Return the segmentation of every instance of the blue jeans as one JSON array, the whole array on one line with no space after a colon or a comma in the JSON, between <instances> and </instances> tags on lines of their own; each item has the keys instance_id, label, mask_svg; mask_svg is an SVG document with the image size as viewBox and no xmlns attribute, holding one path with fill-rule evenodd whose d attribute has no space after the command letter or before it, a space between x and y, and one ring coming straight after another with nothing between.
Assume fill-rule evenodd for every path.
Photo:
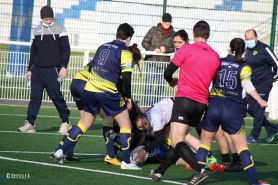
<instances>
[{"instance_id":1,"label":"blue jeans","mask_svg":"<svg viewBox=\"0 0 278 185\"><path fill-rule=\"evenodd\" d=\"M164 73L165 68L156 67L154 64L148 63L146 65L146 77L145 81L144 102L144 106L150 106L157 102L161 100L162 98L161 96L163 95L165 80L163 75ZM153 93L153 88L155 88L155 91L153 95L152 91Z\"/></svg>"}]
</instances>

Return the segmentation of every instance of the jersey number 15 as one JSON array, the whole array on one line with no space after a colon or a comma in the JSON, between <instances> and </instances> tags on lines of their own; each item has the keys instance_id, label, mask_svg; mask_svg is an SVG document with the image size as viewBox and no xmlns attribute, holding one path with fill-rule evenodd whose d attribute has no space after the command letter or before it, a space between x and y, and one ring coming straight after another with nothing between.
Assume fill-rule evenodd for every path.
<instances>
[{"instance_id":1,"label":"jersey number 15","mask_svg":"<svg viewBox=\"0 0 278 185\"><path fill-rule=\"evenodd\" d=\"M226 87L230 89L235 89L237 86L237 71L231 71L224 69L220 71L218 71L218 75L220 76L220 82L219 86L222 87Z\"/></svg>"}]
</instances>

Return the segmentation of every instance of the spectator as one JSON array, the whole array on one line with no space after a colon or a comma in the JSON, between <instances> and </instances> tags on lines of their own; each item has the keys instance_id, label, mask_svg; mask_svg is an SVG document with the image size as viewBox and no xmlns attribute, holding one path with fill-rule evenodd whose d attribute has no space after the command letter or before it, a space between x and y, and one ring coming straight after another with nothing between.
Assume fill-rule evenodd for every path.
<instances>
[{"instance_id":1,"label":"spectator","mask_svg":"<svg viewBox=\"0 0 278 185\"><path fill-rule=\"evenodd\" d=\"M278 59L270 48L265 44L259 41L256 31L252 29L250 29L245 32L245 39L247 47L246 52L246 56L247 60L246 63L251 67L253 72L251 78L251 80L258 93L262 98L263 100L268 101L269 94L272 88L272 84L278 77L278 73L277 69L278 63ZM253 123L253 128L250 135L248 139L248 143L251 144L257 143L259 138L262 127L264 126L266 130L267 135L266 142L269 143L273 140L278 129L278 125L269 122L265 116L265 108L260 106L254 98L247 94L248 108L248 114L254 118Z\"/></svg>"},{"instance_id":2,"label":"spectator","mask_svg":"<svg viewBox=\"0 0 278 185\"><path fill-rule=\"evenodd\" d=\"M146 55L145 61L148 61L146 65L146 70L145 91L144 106L149 106L156 102L160 100L161 95L163 95L164 85L163 73L166 67L167 66L162 64L158 62L170 62L170 57L168 56ZM142 46L148 51L153 51L157 53L171 53L175 51L174 45L173 44L173 40L175 32L171 26L172 16L168 13L163 14L161 22L156 26L151 28L145 36L142 42ZM154 95L152 94L153 90L152 87L155 87L155 91ZM156 87L152 84L157 84ZM151 97L157 97L154 99Z\"/></svg>"},{"instance_id":3,"label":"spectator","mask_svg":"<svg viewBox=\"0 0 278 185\"><path fill-rule=\"evenodd\" d=\"M206 42L210 35L210 27L208 23L204 21L198 21L193 28L193 36L195 43L181 48L177 51L173 59L164 72L164 76L169 85L173 87L177 84L178 88L175 97L175 101L173 107L172 116L170 122L170 133L171 145L163 162L156 170L151 170L150 175L154 181L159 181L166 170L180 157L190 165L194 169L194 173L188 185L195 185L200 183L204 179L208 177L207 172L200 167L196 159L194 154L188 145L184 141L184 139L191 127L197 126L206 108L208 101L208 89L211 82L215 76L220 63L219 56ZM172 78L173 73L180 67L179 80Z\"/></svg>"},{"instance_id":4,"label":"spectator","mask_svg":"<svg viewBox=\"0 0 278 185\"><path fill-rule=\"evenodd\" d=\"M40 108L42 100L43 91L45 88L59 113L60 118L62 119L62 123L60 127L59 134L65 134L71 127L69 123L69 117L70 113L61 91L61 83L56 80L58 76L63 74L63 78L67 78L67 67L70 56L70 46L67 31L54 19L54 14L52 8L49 6L42 7L40 12L42 21L42 25L39 25L34 31L34 36L30 52L30 59L27 73L26 74L26 81L30 76L31 80L31 88L30 101L28 106L27 117L24 126L18 128L18 131L23 132L29 132L33 133L36 132L34 123Z\"/></svg>"}]
</instances>

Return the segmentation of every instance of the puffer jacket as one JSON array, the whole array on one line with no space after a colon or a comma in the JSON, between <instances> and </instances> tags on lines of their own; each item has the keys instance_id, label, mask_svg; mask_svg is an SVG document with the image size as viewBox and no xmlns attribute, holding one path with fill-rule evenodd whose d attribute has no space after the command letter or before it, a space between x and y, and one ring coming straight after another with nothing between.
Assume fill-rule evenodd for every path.
<instances>
[{"instance_id":1,"label":"puffer jacket","mask_svg":"<svg viewBox=\"0 0 278 185\"><path fill-rule=\"evenodd\" d=\"M175 49L173 42L175 31L174 31L172 26L170 26L170 30L168 34L165 37L164 35L161 26L162 26L160 22L157 26L151 28L145 36L142 42L142 46L148 51L153 51L157 48L160 48L160 46L164 46L166 50L165 54L166 53L172 53L176 50ZM146 61L159 61L170 62L170 57L168 56L162 56L150 55L146 55L145 60Z\"/></svg>"}]
</instances>

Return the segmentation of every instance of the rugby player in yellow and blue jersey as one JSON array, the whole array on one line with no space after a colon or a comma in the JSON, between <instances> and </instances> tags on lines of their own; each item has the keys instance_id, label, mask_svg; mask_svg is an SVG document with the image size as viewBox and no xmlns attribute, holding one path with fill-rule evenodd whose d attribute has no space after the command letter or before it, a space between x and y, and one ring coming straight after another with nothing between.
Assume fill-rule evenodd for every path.
<instances>
[{"instance_id":1,"label":"rugby player in yellow and blue jersey","mask_svg":"<svg viewBox=\"0 0 278 185\"><path fill-rule=\"evenodd\" d=\"M104 162L108 164L116 165L120 166L122 164L116 156L117 151L120 147L119 134L120 128L115 124L112 116L106 116L103 110L101 108L99 115L103 121L103 135L106 146L106 150L107 154L104 159ZM90 69L89 65L85 65L73 78L70 88L71 94L75 102L80 114L80 118L79 122L81 122L83 114L84 104L84 89L90 73ZM141 59L141 53L136 44L135 43L131 46L128 46L128 48L132 53L132 68L136 64L141 72L139 62ZM76 142L70 146L65 153L64 158L67 161L81 161L73 154L73 150L75 146ZM125 93L124 93L122 76L118 79L117 88L120 93L121 93L122 97L125 97ZM138 111L138 107L132 99L132 109L128 113L136 112ZM66 134L63 138L58 147L55 151L61 148L68 134ZM54 153L49 157L54 158ZM131 145L131 151L133 146ZM113 139L114 141L114 147L113 144Z\"/></svg>"},{"instance_id":2,"label":"rugby player in yellow and blue jersey","mask_svg":"<svg viewBox=\"0 0 278 185\"><path fill-rule=\"evenodd\" d=\"M82 119L83 111L83 98L84 88L85 86L90 73L89 72L89 66L87 65L80 69L77 74L74 76L70 86L70 91L73 98L76 104L78 110L80 114L80 116L79 123ZM73 144L65 151L64 160L69 161L80 161L80 159L76 157L73 153L73 150L75 146L76 142ZM57 147L55 151L56 151L61 148L64 142L68 135L68 132L71 130L68 130L68 131L61 141L59 146ZM54 158L54 153L56 152L54 152L49 156L52 158Z\"/></svg>"},{"instance_id":3,"label":"rugby player in yellow and blue jersey","mask_svg":"<svg viewBox=\"0 0 278 185\"><path fill-rule=\"evenodd\" d=\"M213 82L213 87L210 93L209 105L205 114L203 126L201 134L201 141L200 146L196 155L196 158L202 169L205 167L207 154L211 147L211 143L220 125L221 125L223 130L229 134L241 159L242 166L247 173L252 185L266 185L267 183L263 181L258 181L254 164L253 158L248 148L245 132L245 127L243 118L241 105L242 103L242 88L255 99L259 103L261 107L265 107L269 104L262 99L254 87L251 81L251 77L252 71L250 66L244 64L245 60L242 56L245 49L245 43L243 39L239 38L233 38L230 43L231 53L225 58L221 58L221 63L217 74Z\"/></svg>"},{"instance_id":4,"label":"rugby player in yellow and blue jersey","mask_svg":"<svg viewBox=\"0 0 278 185\"><path fill-rule=\"evenodd\" d=\"M85 65L73 78L70 88L71 94L76 104L77 108L78 109L80 114L80 118L79 122L82 120L83 110L84 105L83 107L84 102L83 98L84 88L86 84L87 80L89 77L89 65Z\"/></svg>"},{"instance_id":5,"label":"rugby player in yellow and blue jersey","mask_svg":"<svg viewBox=\"0 0 278 185\"><path fill-rule=\"evenodd\" d=\"M98 49L93 60L88 64L90 69L89 77L84 90L84 111L82 121L78 122L77 126L73 127L62 145L63 146L54 153L55 161L58 163L63 163L63 156L66 150L84 134L94 123L96 115L100 113L101 108L107 116L111 116L118 122L120 129L120 139L122 151L122 158L121 169L140 170L142 169L130 162L130 151L131 129L131 124L127 110L132 108L131 97L131 84L132 62L132 54L127 48L134 33L133 29L129 24L125 23L118 26L116 36L116 40L102 45ZM117 88L118 79L121 75L122 77L125 94L125 99L123 99Z\"/></svg>"}]
</instances>

